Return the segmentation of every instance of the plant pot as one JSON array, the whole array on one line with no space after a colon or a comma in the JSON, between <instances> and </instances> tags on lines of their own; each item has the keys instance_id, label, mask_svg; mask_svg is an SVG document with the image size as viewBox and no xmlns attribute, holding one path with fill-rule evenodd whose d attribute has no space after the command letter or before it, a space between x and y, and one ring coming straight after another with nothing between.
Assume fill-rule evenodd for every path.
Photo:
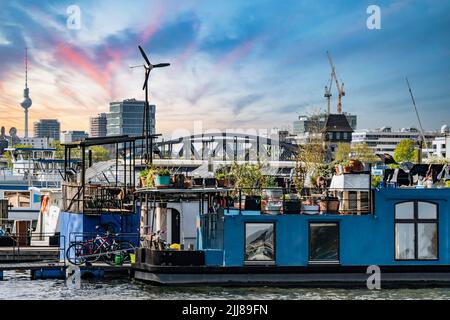
<instances>
[{"instance_id":1,"label":"plant pot","mask_svg":"<svg viewBox=\"0 0 450 320\"><path fill-rule=\"evenodd\" d=\"M170 183L170 176L166 176L156 175L154 180L155 184L156 187L159 188L169 187Z\"/></svg>"},{"instance_id":2,"label":"plant pot","mask_svg":"<svg viewBox=\"0 0 450 320\"><path fill-rule=\"evenodd\" d=\"M196 187L203 187L203 178L194 178L193 181L193 186Z\"/></svg>"},{"instance_id":3,"label":"plant pot","mask_svg":"<svg viewBox=\"0 0 450 320\"><path fill-rule=\"evenodd\" d=\"M140 177L140 187L143 188L147 187L147 177Z\"/></svg>"},{"instance_id":4,"label":"plant pot","mask_svg":"<svg viewBox=\"0 0 450 320\"><path fill-rule=\"evenodd\" d=\"M328 198L330 199L321 200L319 204L321 213L337 213L339 209L339 200L334 198Z\"/></svg>"},{"instance_id":5,"label":"plant pot","mask_svg":"<svg viewBox=\"0 0 450 320\"><path fill-rule=\"evenodd\" d=\"M301 204L299 200L285 200L284 202L283 213L286 214L299 214L301 211Z\"/></svg>"},{"instance_id":6,"label":"plant pot","mask_svg":"<svg viewBox=\"0 0 450 320\"><path fill-rule=\"evenodd\" d=\"M261 197L259 196L245 196L245 201L244 210L255 211L260 211L261 209Z\"/></svg>"},{"instance_id":7,"label":"plant pot","mask_svg":"<svg viewBox=\"0 0 450 320\"><path fill-rule=\"evenodd\" d=\"M307 214L312 215L319 214L320 210L320 209L319 205L315 205L303 204L301 206L301 211L303 214Z\"/></svg>"},{"instance_id":8,"label":"plant pot","mask_svg":"<svg viewBox=\"0 0 450 320\"><path fill-rule=\"evenodd\" d=\"M214 178L205 178L204 181L205 187L216 187L216 179Z\"/></svg>"},{"instance_id":9,"label":"plant pot","mask_svg":"<svg viewBox=\"0 0 450 320\"><path fill-rule=\"evenodd\" d=\"M223 179L219 179L221 180L217 180L217 187L222 188L226 187L225 186L225 181L227 180Z\"/></svg>"}]
</instances>

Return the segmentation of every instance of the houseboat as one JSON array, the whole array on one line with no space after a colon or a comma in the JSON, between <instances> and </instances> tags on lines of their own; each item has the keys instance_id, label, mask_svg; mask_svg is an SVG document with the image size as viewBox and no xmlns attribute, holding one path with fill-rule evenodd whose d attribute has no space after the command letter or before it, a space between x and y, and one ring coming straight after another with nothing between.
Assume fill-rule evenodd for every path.
<instances>
[{"instance_id":1,"label":"houseboat","mask_svg":"<svg viewBox=\"0 0 450 320\"><path fill-rule=\"evenodd\" d=\"M232 285L365 286L369 276L367 267L378 266L381 272L381 285L394 286L450 285L450 188L414 186L399 187L381 184L376 188L371 187L369 174L343 174L334 176L326 193L334 197L311 193L308 202L299 203L294 196L286 197L287 190L277 190L284 196L274 199L269 195L277 193L264 190L257 192L258 196L243 196L245 190L186 190L180 198L180 190L137 190L137 196L142 207L155 208L151 220L156 222L152 230L144 236L146 241L136 250L135 279L165 285ZM196 247L170 246L170 210L164 209L174 205L178 196L180 204L189 201L199 203L196 221ZM278 212L267 206L268 202L281 200L282 204ZM166 232L169 236L164 239L169 242L166 246L154 245L162 241L157 236Z\"/></svg>"}]
</instances>

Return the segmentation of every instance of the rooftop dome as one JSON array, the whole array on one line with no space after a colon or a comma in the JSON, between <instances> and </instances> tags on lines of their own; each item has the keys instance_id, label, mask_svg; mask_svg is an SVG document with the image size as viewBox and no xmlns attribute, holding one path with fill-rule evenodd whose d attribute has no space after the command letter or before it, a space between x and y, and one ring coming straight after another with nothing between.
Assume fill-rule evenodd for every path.
<instances>
[{"instance_id":1,"label":"rooftop dome","mask_svg":"<svg viewBox=\"0 0 450 320\"><path fill-rule=\"evenodd\" d=\"M450 133L450 127L447 125L443 125L441 128L441 132L442 134L449 133Z\"/></svg>"}]
</instances>

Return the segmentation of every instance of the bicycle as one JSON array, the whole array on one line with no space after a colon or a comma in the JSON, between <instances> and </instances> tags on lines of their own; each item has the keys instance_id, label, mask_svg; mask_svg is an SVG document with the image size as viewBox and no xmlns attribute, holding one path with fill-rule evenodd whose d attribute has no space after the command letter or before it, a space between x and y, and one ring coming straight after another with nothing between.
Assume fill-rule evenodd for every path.
<instances>
[{"instance_id":1,"label":"bicycle","mask_svg":"<svg viewBox=\"0 0 450 320\"><path fill-rule=\"evenodd\" d=\"M127 263L131 261L130 252L135 250L134 245L129 241L116 241L117 234L110 234L108 230L105 236L101 236L97 233L96 237L92 239L84 241L76 241L71 244L66 251L66 257L69 262L75 265L81 265L85 263L92 263L97 262L101 257L104 262L110 264L115 264L115 255L120 254L122 262ZM99 228L97 225L96 229L98 233Z\"/></svg>"}]
</instances>

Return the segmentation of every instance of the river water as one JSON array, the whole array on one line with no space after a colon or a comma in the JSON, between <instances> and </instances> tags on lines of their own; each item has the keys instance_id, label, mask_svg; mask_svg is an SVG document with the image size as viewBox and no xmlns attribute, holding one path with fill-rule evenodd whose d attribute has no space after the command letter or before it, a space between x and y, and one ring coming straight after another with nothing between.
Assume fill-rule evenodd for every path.
<instances>
[{"instance_id":1,"label":"river water","mask_svg":"<svg viewBox=\"0 0 450 320\"><path fill-rule=\"evenodd\" d=\"M224 299L243 300L262 299L266 300L285 299L321 300L360 299L367 300L390 299L450 299L450 288L416 289L386 289L378 290L356 289L317 289L295 288L270 288L266 287L250 288L198 287L158 287L127 279L82 280L80 289L75 289L67 286L64 280L30 280L29 272L21 273L10 271L4 271L4 280L0 282L0 299L8 299L19 300L23 299L32 300L87 299L87 300L104 299L108 300L115 299L123 300L128 299L136 300L149 299L181 300L198 299Z\"/></svg>"}]
</instances>

